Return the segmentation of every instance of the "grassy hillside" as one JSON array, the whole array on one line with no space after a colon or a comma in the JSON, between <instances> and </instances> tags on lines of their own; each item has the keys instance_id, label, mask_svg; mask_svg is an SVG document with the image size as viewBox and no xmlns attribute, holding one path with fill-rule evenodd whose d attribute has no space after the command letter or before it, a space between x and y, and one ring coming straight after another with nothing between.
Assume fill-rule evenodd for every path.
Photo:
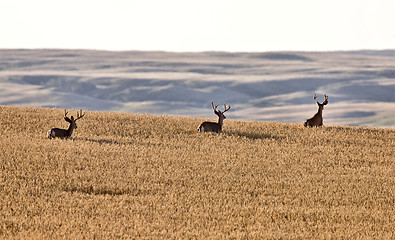
<instances>
[{"instance_id":1,"label":"grassy hillside","mask_svg":"<svg viewBox=\"0 0 395 240\"><path fill-rule=\"evenodd\" d=\"M9 107L0 106L0 238L42 239L65 238L73 239L86 238L107 238L111 239L134 238L220 238L224 239L267 238L329 238L333 237L393 239L395 230L394 190L395 130L351 127L327 127L306 129L300 124L287 124L264 122L244 122L225 119L223 134L197 133L196 128L203 119L166 116L141 115L100 112L86 112L86 116L77 122L78 127L70 140L46 139L46 132L53 127L67 127L62 109L52 109ZM69 115L75 115L75 111L70 111Z\"/></svg>"}]
</instances>

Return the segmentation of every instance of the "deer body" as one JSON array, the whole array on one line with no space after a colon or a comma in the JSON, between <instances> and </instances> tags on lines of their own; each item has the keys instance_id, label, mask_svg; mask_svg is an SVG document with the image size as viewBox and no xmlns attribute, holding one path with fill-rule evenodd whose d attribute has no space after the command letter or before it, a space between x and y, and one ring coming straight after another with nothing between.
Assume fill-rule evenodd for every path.
<instances>
[{"instance_id":1,"label":"deer body","mask_svg":"<svg viewBox=\"0 0 395 240\"><path fill-rule=\"evenodd\" d=\"M218 116L218 122L209 122L207 121L200 124L198 128L198 131L203 132L214 132L218 133L222 131L223 121L227 117L223 114L230 109L230 104L228 108L227 109L225 104L224 107L224 111L217 110L218 105L215 106L215 108L212 101L211 104L215 114Z\"/></svg>"},{"instance_id":2,"label":"deer body","mask_svg":"<svg viewBox=\"0 0 395 240\"><path fill-rule=\"evenodd\" d=\"M69 127L68 129L54 128L50 129L47 133L47 136L49 139L57 137L62 138L69 138L72 134L75 128L76 129L77 128L76 121L84 116L86 114L82 114L82 110L81 109L79 114L77 111L77 117L75 120L73 116L70 118L67 117L67 113L65 109L65 115L64 119L68 122L70 123Z\"/></svg>"},{"instance_id":3,"label":"deer body","mask_svg":"<svg viewBox=\"0 0 395 240\"><path fill-rule=\"evenodd\" d=\"M324 106L328 104L328 97L327 95L323 95L325 96L325 100L321 103L319 103L316 99L316 94L314 94L314 99L318 106L318 110L316 114L311 118L306 120L304 124L305 127L319 127L323 125L323 119L322 114L324 107Z\"/></svg>"},{"instance_id":4,"label":"deer body","mask_svg":"<svg viewBox=\"0 0 395 240\"><path fill-rule=\"evenodd\" d=\"M223 118L221 122L219 118L219 120L218 123L212 122L205 122L201 123L199 127L198 126L198 131L203 132L216 132L218 133L222 131L223 120Z\"/></svg>"}]
</instances>

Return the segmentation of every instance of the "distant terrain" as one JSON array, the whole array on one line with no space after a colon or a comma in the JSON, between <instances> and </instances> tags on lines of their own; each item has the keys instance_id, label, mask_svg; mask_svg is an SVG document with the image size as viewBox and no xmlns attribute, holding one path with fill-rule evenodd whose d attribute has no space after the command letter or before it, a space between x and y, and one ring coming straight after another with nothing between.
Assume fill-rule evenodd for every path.
<instances>
[{"instance_id":1,"label":"distant terrain","mask_svg":"<svg viewBox=\"0 0 395 240\"><path fill-rule=\"evenodd\" d=\"M79 50L18 50L0 50L0 105L30 106L82 109L88 110L189 116L209 118L215 118L210 105L211 100L220 105L231 104L232 108L227 115L228 119L271 121L294 123L302 123L316 112L317 107L313 99L313 92L318 93L318 100L322 102L325 92L329 97L329 102L324 111L324 124L387 127L395 127L395 50L378 51L326 52L286 52L240 53L215 52L187 53L129 51L118 52Z\"/></svg>"}]
</instances>

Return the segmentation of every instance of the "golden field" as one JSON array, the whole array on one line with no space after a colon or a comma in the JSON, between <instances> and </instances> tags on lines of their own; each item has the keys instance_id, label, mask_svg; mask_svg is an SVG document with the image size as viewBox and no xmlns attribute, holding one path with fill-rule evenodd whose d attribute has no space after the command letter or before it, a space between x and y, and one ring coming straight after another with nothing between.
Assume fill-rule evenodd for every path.
<instances>
[{"instance_id":1,"label":"golden field","mask_svg":"<svg viewBox=\"0 0 395 240\"><path fill-rule=\"evenodd\" d=\"M394 170L395 154L395 130L391 129L333 126L318 128L304 128L302 124L248 121L234 121L230 110L221 134L198 133L196 129L200 122L207 119L180 117L112 113L108 112L86 112L86 116L77 122L78 127L69 140L46 138L46 132L53 127L67 128L68 124L63 120L64 109L29 108L0 106L0 238L5 239L160 239L244 239L335 238L358 239L394 239L395 225L395 174ZM69 110L69 116L76 115L76 110Z\"/></svg>"}]
</instances>

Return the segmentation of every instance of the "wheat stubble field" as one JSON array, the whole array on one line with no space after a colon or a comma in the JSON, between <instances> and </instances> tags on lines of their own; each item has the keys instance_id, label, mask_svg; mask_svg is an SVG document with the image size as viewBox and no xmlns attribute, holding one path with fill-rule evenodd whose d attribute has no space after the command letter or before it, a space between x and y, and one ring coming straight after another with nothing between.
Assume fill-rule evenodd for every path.
<instances>
[{"instance_id":1,"label":"wheat stubble field","mask_svg":"<svg viewBox=\"0 0 395 240\"><path fill-rule=\"evenodd\" d=\"M87 111L85 117L79 121L71 139L66 140L45 138L47 130L53 127L67 128L68 124L63 119L64 109L10 107L0 106L0 237L4 239L70 239L95 238L99 239L168 238L228 239L355 238L393 239L395 229L394 190L395 130L387 129L334 126L306 129L300 124L290 124L270 122L224 120L223 134L198 133L196 129L200 122L207 119L139 114L128 114ZM75 115L77 110L70 110L69 115Z\"/></svg>"}]
</instances>

